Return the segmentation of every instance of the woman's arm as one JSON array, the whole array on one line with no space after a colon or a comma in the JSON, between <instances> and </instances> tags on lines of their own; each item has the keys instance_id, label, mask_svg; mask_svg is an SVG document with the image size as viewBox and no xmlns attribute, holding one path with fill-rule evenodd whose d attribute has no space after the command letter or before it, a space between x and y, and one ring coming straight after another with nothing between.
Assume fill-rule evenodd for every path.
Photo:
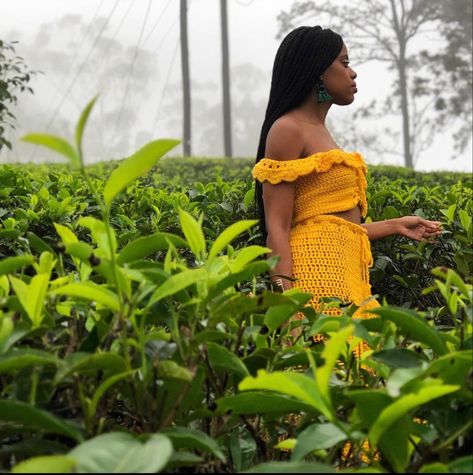
<instances>
[{"instance_id":1,"label":"woman's arm","mask_svg":"<svg viewBox=\"0 0 473 475\"><path fill-rule=\"evenodd\" d=\"M368 236L369 240L374 240L379 239L396 234L420 241L425 241L429 238L437 236L441 233L441 221L435 221L427 220L419 216L402 216L404 217L390 219L382 221L361 224L368 232Z\"/></svg>"},{"instance_id":2,"label":"woman's arm","mask_svg":"<svg viewBox=\"0 0 473 475\"><path fill-rule=\"evenodd\" d=\"M272 282L284 290L292 288L292 282L277 275L293 277L292 268L292 259L290 245L290 231L292 223L295 195L295 182L283 182L272 184L268 182L263 182L263 197L267 235L266 246L272 250L270 256L275 255L280 256L280 260L273 270L271 277ZM265 156L274 160L289 160L299 158L303 151L303 138L299 125L289 118L282 117L274 122L268 133L265 146Z\"/></svg>"},{"instance_id":3,"label":"woman's arm","mask_svg":"<svg viewBox=\"0 0 473 475\"><path fill-rule=\"evenodd\" d=\"M398 224L397 222L398 218L395 218L386 220L375 222L361 224L367 231L369 240L371 241L387 237L393 235L398 234Z\"/></svg>"}]
</instances>

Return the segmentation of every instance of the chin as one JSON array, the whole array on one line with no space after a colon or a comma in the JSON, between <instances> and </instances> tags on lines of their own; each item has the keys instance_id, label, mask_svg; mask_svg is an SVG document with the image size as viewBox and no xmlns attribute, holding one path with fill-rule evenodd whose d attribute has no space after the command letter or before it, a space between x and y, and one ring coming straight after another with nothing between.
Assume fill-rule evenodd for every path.
<instances>
[{"instance_id":1,"label":"chin","mask_svg":"<svg viewBox=\"0 0 473 475\"><path fill-rule=\"evenodd\" d=\"M346 97L334 100L334 102L336 105L343 106L349 105L354 102L355 98L353 94L352 96L348 97Z\"/></svg>"}]
</instances>

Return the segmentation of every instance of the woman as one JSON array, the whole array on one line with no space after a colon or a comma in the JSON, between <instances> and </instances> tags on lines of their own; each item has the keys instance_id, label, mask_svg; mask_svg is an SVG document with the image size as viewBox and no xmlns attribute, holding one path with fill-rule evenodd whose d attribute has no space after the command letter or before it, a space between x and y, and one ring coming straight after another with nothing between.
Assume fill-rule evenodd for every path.
<instances>
[{"instance_id":1,"label":"woman","mask_svg":"<svg viewBox=\"0 0 473 475\"><path fill-rule=\"evenodd\" d=\"M370 297L369 268L373 263L369 241L396 234L423 241L440 233L440 222L427 220L415 215L365 224L360 223L367 213L366 192L366 179L367 167L360 153L342 151L325 126L327 113L333 104L344 106L351 104L357 91L355 80L357 74L349 65L348 51L340 35L327 28L302 26L290 32L279 47L274 64L269 101L261 133L256 163L252 172L256 182L256 198L264 245L281 258L272 273L271 280L283 291L293 286L314 295L309 304L320 309L320 296L335 296L361 306L354 315L359 318L374 316L365 310L379 306L379 302ZM340 309L331 307L325 313L340 314Z\"/></svg>"}]
</instances>

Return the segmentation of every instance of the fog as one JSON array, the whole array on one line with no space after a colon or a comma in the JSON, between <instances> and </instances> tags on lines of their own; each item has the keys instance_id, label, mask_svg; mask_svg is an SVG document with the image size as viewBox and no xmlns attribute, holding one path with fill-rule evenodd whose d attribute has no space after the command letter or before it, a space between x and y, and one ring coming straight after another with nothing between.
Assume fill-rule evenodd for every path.
<instances>
[{"instance_id":1,"label":"fog","mask_svg":"<svg viewBox=\"0 0 473 475\"><path fill-rule=\"evenodd\" d=\"M182 138L181 71L179 44L179 0L82 0L78 2L59 0L0 0L0 37L5 41L19 40L16 50L32 68L43 71L30 81L35 95L21 94L16 110L18 128L9 135L14 145L13 151L3 150L0 154L1 162L21 162L51 160L51 153L17 141L25 132L47 132L70 136L81 110L92 97L99 93L98 102L86 131L85 150L87 162L124 157L149 140L157 138ZM277 17L282 10L289 10L294 0L228 0L233 134L233 153L235 157L254 157L269 91L273 60L281 39L276 38L278 30ZM192 156L223 156L220 20L220 0L189 0L188 18L192 108ZM327 123L337 143L349 151L358 145L357 135L368 134L375 137L375 146L358 150L370 164L404 165L400 113L366 121L357 116L374 101L389 94L394 72L378 61L357 64L357 50L351 50L348 37L346 41L352 66L357 72L358 92L353 103L346 107L332 106ZM415 168L419 170L441 170L472 171L471 141L463 154L454 157L451 136L448 130L435 138L430 148L416 157ZM438 48L442 43L433 33L425 33L415 40L415 48Z\"/></svg>"}]
</instances>

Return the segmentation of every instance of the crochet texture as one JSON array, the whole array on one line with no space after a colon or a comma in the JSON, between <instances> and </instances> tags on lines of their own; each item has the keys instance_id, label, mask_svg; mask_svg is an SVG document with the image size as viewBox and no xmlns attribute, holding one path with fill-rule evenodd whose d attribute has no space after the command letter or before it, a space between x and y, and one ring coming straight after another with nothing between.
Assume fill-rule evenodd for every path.
<instances>
[{"instance_id":1,"label":"crochet texture","mask_svg":"<svg viewBox=\"0 0 473 475\"><path fill-rule=\"evenodd\" d=\"M263 158L252 169L252 176L259 181L277 184L282 181L291 182L295 181L295 198L290 239L293 275L298 281L294 284L302 291L314 294L309 302L315 309L320 309L320 297L336 296L348 303L353 302L361 306L353 315L357 318L369 318L375 316L366 311L381 305L375 298L362 305L365 300L371 298L371 286L369 282L369 268L374 264L367 232L364 227L328 213L346 211L359 204L362 218L367 216L366 179L368 167L359 153L334 149L326 152L317 153L301 159L283 161ZM332 307L324 310L326 314L337 315L341 313L340 309Z\"/></svg>"}]
</instances>

